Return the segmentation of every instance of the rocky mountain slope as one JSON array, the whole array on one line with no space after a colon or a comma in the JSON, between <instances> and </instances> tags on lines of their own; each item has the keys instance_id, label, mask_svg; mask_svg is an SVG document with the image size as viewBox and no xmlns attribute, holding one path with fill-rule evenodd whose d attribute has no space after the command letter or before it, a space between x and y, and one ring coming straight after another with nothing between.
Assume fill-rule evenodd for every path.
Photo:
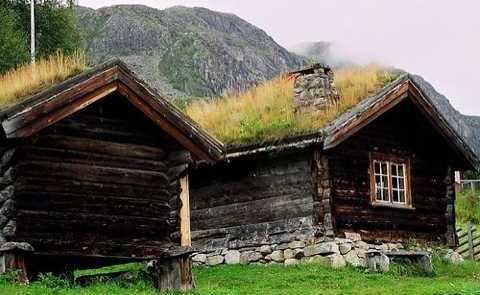
<instances>
[{"instance_id":1,"label":"rocky mountain slope","mask_svg":"<svg viewBox=\"0 0 480 295\"><path fill-rule=\"evenodd\" d=\"M76 13L86 32L86 46L95 63L114 57L120 57L132 67L143 78L165 95L169 97L187 95L200 96L220 94L225 90L245 89L261 81L272 78L282 72L301 67L305 59L289 52L278 44L262 30L232 14L221 13L202 8L190 8L177 6L163 10L137 5L121 5L96 10L80 7L76 8Z\"/></svg>"}]
</instances>

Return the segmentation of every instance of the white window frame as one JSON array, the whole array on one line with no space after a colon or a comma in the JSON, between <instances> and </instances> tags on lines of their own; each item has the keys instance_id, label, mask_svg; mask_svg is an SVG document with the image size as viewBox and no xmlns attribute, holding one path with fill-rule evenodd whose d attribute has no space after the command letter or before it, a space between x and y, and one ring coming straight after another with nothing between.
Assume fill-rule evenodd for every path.
<instances>
[{"instance_id":1,"label":"white window frame","mask_svg":"<svg viewBox=\"0 0 480 295\"><path fill-rule=\"evenodd\" d=\"M387 206L405 208L412 208L410 177L410 162L409 158L377 153L370 153L370 161L371 201L372 205ZM394 167L399 167L402 171L403 176L399 176L400 173L395 172L395 176L393 171ZM399 192L397 200L394 200L394 192ZM403 188L400 188L400 184L397 179L403 182ZM404 201L400 201L401 192L403 192L403 197ZM385 175L387 179L386 186L383 182ZM381 186L378 185L377 181L377 177L379 177ZM376 166L379 166L380 171L376 170ZM385 199L385 188L387 192L387 196ZM386 167L386 173L382 170ZM380 190L381 196L377 195ZM397 184L394 188L394 181Z\"/></svg>"}]
</instances>

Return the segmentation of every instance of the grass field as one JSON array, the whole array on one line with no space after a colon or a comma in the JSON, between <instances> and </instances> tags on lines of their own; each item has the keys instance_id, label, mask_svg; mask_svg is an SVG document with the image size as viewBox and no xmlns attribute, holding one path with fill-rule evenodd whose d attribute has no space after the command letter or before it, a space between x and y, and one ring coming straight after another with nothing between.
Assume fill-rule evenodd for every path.
<instances>
[{"instance_id":1,"label":"grass field","mask_svg":"<svg viewBox=\"0 0 480 295\"><path fill-rule=\"evenodd\" d=\"M286 267L282 266L227 266L211 268L198 268L194 271L198 289L187 294L198 295L224 295L243 294L247 295L260 294L265 295L300 294L304 295L315 294L347 294L370 295L381 294L410 295L414 294L455 295L480 295L480 263L467 262L459 266L447 265L437 261L434 275L430 276L423 274L411 266L394 265L390 273L386 274L371 274L362 270L349 268L334 270L318 264L312 264ZM20 286L11 283L5 278L0 281L0 294L5 295L104 295L159 294L154 289L149 280L141 276L132 281L102 282L86 287L72 286L63 281L48 276L39 282L34 282L27 286Z\"/></svg>"}]
</instances>

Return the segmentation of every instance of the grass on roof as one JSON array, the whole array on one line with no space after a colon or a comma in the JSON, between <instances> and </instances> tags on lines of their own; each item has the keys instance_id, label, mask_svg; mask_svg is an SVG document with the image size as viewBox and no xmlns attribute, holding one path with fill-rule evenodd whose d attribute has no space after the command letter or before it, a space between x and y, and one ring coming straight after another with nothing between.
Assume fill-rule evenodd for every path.
<instances>
[{"instance_id":1,"label":"grass on roof","mask_svg":"<svg viewBox=\"0 0 480 295\"><path fill-rule=\"evenodd\" d=\"M4 108L14 103L18 102L51 86L77 74L83 71L87 68L87 62L86 55L82 52L78 52L68 56L59 52L46 59L40 60L33 64L26 64L21 66L6 73L0 77L0 108Z\"/></svg>"},{"instance_id":2,"label":"grass on roof","mask_svg":"<svg viewBox=\"0 0 480 295\"><path fill-rule=\"evenodd\" d=\"M385 69L377 65L370 65L363 67L351 67L335 70L335 84L341 96L339 102L328 107L323 111L315 115L311 114L294 115L293 98L294 89L293 80L286 77L281 77L264 83L243 93L239 93L209 100L202 100L194 101L186 107L186 113L208 131L224 143L231 146L239 146L279 140L288 137L305 134L320 130L332 121L367 97L371 95L396 78Z\"/></svg>"}]
</instances>

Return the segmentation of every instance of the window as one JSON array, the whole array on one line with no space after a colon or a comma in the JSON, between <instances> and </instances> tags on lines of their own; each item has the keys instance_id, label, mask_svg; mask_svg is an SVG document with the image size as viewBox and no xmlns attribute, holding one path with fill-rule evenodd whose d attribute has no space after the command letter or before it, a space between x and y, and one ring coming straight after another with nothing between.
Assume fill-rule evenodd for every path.
<instances>
[{"instance_id":1,"label":"window","mask_svg":"<svg viewBox=\"0 0 480 295\"><path fill-rule=\"evenodd\" d=\"M382 154L372 153L371 156L371 200L374 205L399 206L402 207L411 207L410 193L409 174L410 163L408 158L403 158L394 156L390 156Z\"/></svg>"}]
</instances>

